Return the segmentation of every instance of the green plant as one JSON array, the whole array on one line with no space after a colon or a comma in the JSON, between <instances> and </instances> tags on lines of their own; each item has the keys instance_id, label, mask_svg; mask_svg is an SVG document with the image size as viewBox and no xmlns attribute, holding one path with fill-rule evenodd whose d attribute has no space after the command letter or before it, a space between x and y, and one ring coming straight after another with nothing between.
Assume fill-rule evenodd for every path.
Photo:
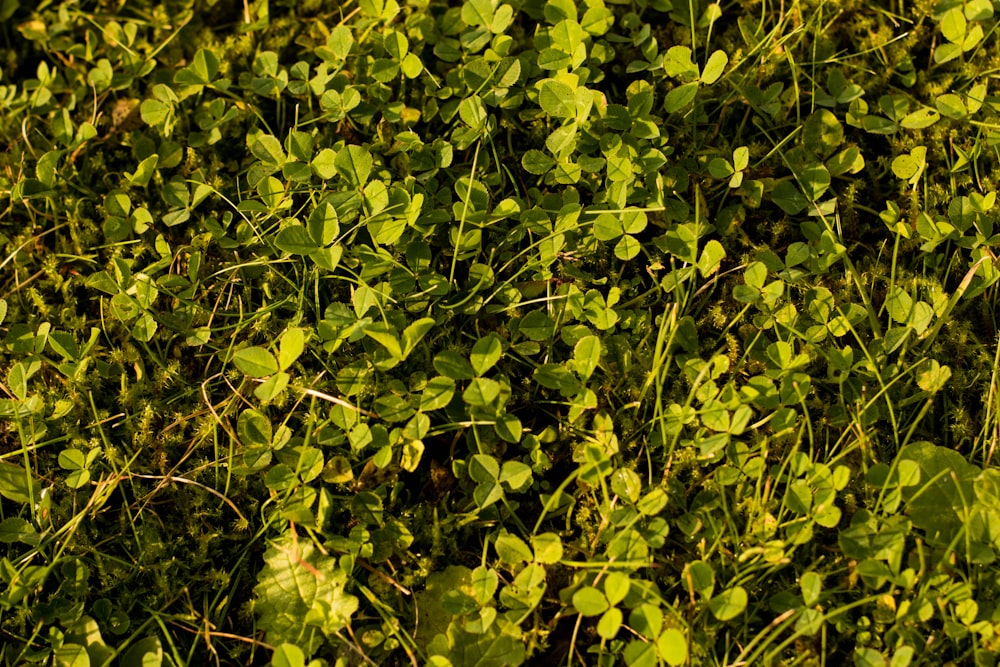
<instances>
[{"instance_id":1,"label":"green plant","mask_svg":"<svg viewBox=\"0 0 1000 667\"><path fill-rule=\"evenodd\" d=\"M0 190L0 660L7 664L515 665L542 662L609 665L844 664L988 664L997 650L996 512L997 376L997 104L991 95L997 18L989 1L889 6L581 0L514 0L306 2L40 3L0 1Z\"/></svg>"}]
</instances>

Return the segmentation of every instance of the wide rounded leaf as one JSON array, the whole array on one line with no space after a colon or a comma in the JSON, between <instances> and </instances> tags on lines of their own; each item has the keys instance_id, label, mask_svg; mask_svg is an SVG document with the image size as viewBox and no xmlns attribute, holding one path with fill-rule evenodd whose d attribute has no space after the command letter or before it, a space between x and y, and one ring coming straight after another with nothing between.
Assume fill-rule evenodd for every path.
<instances>
[{"instance_id":1,"label":"wide rounded leaf","mask_svg":"<svg viewBox=\"0 0 1000 667\"><path fill-rule=\"evenodd\" d=\"M687 660L688 656L688 644L687 639L681 631L675 628L669 628L660 635L657 641L657 648L661 656L665 662L673 667L684 664Z\"/></svg>"},{"instance_id":2,"label":"wide rounded leaf","mask_svg":"<svg viewBox=\"0 0 1000 667\"><path fill-rule=\"evenodd\" d=\"M237 368L250 377L261 378L274 374L279 370L279 364L273 355L263 347L254 346L239 350L234 354L232 359Z\"/></svg>"},{"instance_id":3,"label":"wide rounded leaf","mask_svg":"<svg viewBox=\"0 0 1000 667\"><path fill-rule=\"evenodd\" d=\"M573 605L582 616L594 616L602 614L609 608L608 600L602 592L596 588L591 586L586 586L581 588L574 593L572 599Z\"/></svg>"},{"instance_id":4,"label":"wide rounded leaf","mask_svg":"<svg viewBox=\"0 0 1000 667\"><path fill-rule=\"evenodd\" d=\"M709 608L717 620L724 621L728 621L738 616L744 612L748 601L748 596L746 590L739 585L724 591L712 599L709 603Z\"/></svg>"},{"instance_id":5,"label":"wide rounded leaf","mask_svg":"<svg viewBox=\"0 0 1000 667\"><path fill-rule=\"evenodd\" d=\"M498 362L503 353L501 341L496 335L490 334L478 340L473 347L471 353L470 358L471 364L477 375L483 375Z\"/></svg>"},{"instance_id":6,"label":"wide rounded leaf","mask_svg":"<svg viewBox=\"0 0 1000 667\"><path fill-rule=\"evenodd\" d=\"M368 182L373 166L373 159L369 151L364 147L353 145L348 145L338 152L334 161L334 165L338 173L353 186L357 188L363 187Z\"/></svg>"},{"instance_id":7,"label":"wide rounded leaf","mask_svg":"<svg viewBox=\"0 0 1000 667\"><path fill-rule=\"evenodd\" d=\"M345 591L348 581L348 573L341 569L336 558L319 553L308 539L296 539L286 536L275 541L264 555L264 567L257 576L254 607L258 620L258 628L263 630L266 641L274 646L288 641L298 646L311 655L322 645L324 635L331 637L345 626L359 606L359 600Z\"/></svg>"},{"instance_id":8,"label":"wide rounded leaf","mask_svg":"<svg viewBox=\"0 0 1000 667\"><path fill-rule=\"evenodd\" d=\"M701 75L701 81L708 85L714 84L722 75L729 61L728 55L723 50L716 50L711 55L707 61Z\"/></svg>"},{"instance_id":9,"label":"wide rounded leaf","mask_svg":"<svg viewBox=\"0 0 1000 667\"><path fill-rule=\"evenodd\" d=\"M545 79L540 83L539 96L539 104L546 113L555 118L569 118L574 117L576 112L574 91L566 83L553 79Z\"/></svg>"}]
</instances>

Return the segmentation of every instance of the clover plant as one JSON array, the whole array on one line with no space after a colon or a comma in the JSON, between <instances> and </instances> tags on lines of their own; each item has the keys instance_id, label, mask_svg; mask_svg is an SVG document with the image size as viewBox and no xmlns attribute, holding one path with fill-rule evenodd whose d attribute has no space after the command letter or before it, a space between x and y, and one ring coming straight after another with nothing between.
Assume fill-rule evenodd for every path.
<instances>
[{"instance_id":1,"label":"clover plant","mask_svg":"<svg viewBox=\"0 0 1000 667\"><path fill-rule=\"evenodd\" d=\"M793 0L782 4L604 0L396 0L125 3L1 1L0 8L0 390L0 660L9 665L446 665L991 664L997 651L998 474L997 232L996 7L987 0L880 5Z\"/></svg>"}]
</instances>

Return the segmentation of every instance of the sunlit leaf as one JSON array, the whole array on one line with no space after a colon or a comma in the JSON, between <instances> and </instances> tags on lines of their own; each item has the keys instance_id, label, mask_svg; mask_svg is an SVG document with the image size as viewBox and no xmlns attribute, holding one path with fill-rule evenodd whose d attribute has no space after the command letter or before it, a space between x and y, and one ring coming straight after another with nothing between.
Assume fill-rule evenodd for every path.
<instances>
[{"instance_id":1,"label":"sunlit leaf","mask_svg":"<svg viewBox=\"0 0 1000 667\"><path fill-rule=\"evenodd\" d=\"M311 655L327 636L331 636L345 626L358 608L358 599L345 591L348 581L348 574L340 569L335 558L323 555L317 551L308 538L294 540L286 536L272 542L264 555L264 566L257 578L257 584L254 590L256 601L254 608L257 615L258 625L269 643L276 645L286 642L295 644Z\"/></svg>"},{"instance_id":2,"label":"sunlit leaf","mask_svg":"<svg viewBox=\"0 0 1000 667\"><path fill-rule=\"evenodd\" d=\"M712 599L709 603L709 608L715 618L721 621L727 621L737 617L744 612L748 601L748 596L746 590L740 586L735 586L724 591Z\"/></svg>"},{"instance_id":3,"label":"sunlit leaf","mask_svg":"<svg viewBox=\"0 0 1000 667\"><path fill-rule=\"evenodd\" d=\"M237 368L251 377L260 378L276 373L280 369L277 361L271 353L263 347L254 346L241 349L234 353L232 360Z\"/></svg>"},{"instance_id":4,"label":"sunlit leaf","mask_svg":"<svg viewBox=\"0 0 1000 667\"><path fill-rule=\"evenodd\" d=\"M360 188L367 184L373 165L373 160L369 151L363 147L349 144L336 154L334 165L338 173L354 187Z\"/></svg>"}]
</instances>

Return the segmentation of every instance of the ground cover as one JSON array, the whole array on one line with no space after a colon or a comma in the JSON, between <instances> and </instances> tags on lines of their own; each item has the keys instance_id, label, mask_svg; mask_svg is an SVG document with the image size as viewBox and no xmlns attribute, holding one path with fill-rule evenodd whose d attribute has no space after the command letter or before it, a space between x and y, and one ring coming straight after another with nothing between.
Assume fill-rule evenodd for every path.
<instances>
[{"instance_id":1,"label":"ground cover","mask_svg":"<svg viewBox=\"0 0 1000 667\"><path fill-rule=\"evenodd\" d=\"M0 1L0 448L0 660L9 665L633 665L993 665L1000 650L1000 508L996 229L1000 107L995 6L992 2L607 0L97 1Z\"/></svg>"}]
</instances>

